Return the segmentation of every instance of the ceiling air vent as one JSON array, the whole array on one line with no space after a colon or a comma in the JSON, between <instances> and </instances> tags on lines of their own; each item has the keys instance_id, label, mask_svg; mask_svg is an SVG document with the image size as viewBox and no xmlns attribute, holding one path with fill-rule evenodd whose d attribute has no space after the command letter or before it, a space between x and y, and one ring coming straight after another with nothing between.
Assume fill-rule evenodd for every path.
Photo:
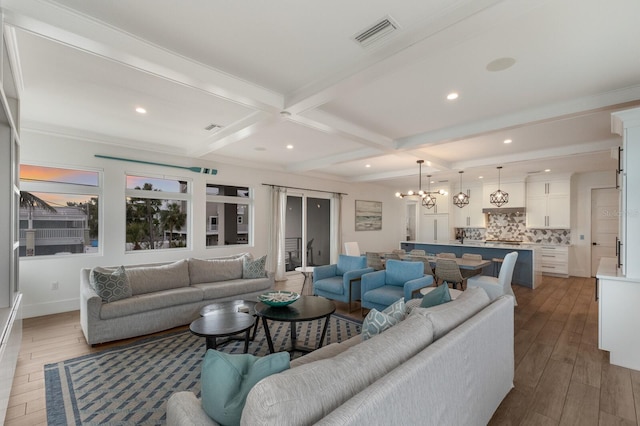
<instances>
[{"instance_id":1,"label":"ceiling air vent","mask_svg":"<svg viewBox=\"0 0 640 426\"><path fill-rule=\"evenodd\" d=\"M363 47L367 47L387 36L399 28L399 26L391 17L387 16L375 24L359 33L352 38Z\"/></svg>"},{"instance_id":2,"label":"ceiling air vent","mask_svg":"<svg viewBox=\"0 0 640 426\"><path fill-rule=\"evenodd\" d=\"M213 123L203 128L208 131L216 130L216 131L222 128L222 126L221 125L213 124Z\"/></svg>"}]
</instances>

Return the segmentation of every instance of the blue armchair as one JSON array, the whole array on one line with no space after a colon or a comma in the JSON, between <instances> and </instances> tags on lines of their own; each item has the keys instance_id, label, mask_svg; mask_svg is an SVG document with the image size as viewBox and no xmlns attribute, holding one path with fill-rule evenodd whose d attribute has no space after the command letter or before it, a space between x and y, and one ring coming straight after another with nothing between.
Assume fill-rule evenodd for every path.
<instances>
[{"instance_id":1,"label":"blue armchair","mask_svg":"<svg viewBox=\"0 0 640 426\"><path fill-rule=\"evenodd\" d=\"M375 309L381 311L403 297L405 301L409 301L413 296L414 292L424 287L427 287L433 284L433 277L429 275L425 276L422 262L408 262L390 259L386 261L386 269L363 275L361 281L361 304L362 308Z\"/></svg>"},{"instance_id":2,"label":"blue armchair","mask_svg":"<svg viewBox=\"0 0 640 426\"><path fill-rule=\"evenodd\" d=\"M374 271L373 267L368 269L365 256L355 256L339 255L338 263L329 265L318 266L314 268L313 275L313 294L319 296L349 304L350 312L352 301L359 300L361 292L360 285L360 279L363 274Z\"/></svg>"}]
</instances>

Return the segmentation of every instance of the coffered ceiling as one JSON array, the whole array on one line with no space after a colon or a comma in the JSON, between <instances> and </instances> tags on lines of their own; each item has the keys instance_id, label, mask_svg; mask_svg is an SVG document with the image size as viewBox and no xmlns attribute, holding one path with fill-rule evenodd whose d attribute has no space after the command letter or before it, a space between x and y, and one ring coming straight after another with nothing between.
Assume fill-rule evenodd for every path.
<instances>
[{"instance_id":1,"label":"coffered ceiling","mask_svg":"<svg viewBox=\"0 0 640 426\"><path fill-rule=\"evenodd\" d=\"M610 132L610 112L640 104L639 2L635 0L427 0L273 1L171 0L0 0L6 25L5 40L12 54L22 105L22 128L202 159L310 175L348 182L376 182L398 190L416 183L418 158L427 160L422 170L440 180L458 180L458 170L465 170L465 179L496 175L495 166L501 165L503 179L550 169L554 172L579 172L615 169L611 151L621 140ZM385 18L398 28L363 48L353 37ZM453 102L445 97L453 91L460 95ZM136 106L146 108L146 115L135 113ZM205 131L211 123L221 127Z\"/></svg>"}]
</instances>

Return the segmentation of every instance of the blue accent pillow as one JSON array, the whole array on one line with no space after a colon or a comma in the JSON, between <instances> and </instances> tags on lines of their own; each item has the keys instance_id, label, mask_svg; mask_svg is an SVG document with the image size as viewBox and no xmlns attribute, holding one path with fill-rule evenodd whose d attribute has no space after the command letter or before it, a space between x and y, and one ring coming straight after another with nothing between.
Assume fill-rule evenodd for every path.
<instances>
[{"instance_id":1,"label":"blue accent pillow","mask_svg":"<svg viewBox=\"0 0 640 426\"><path fill-rule=\"evenodd\" d=\"M239 424L248 393L254 385L264 378L288 369L290 365L290 356L288 352L281 352L262 357L258 357L248 354L228 354L211 349L206 352L202 365L201 378L201 394L202 406L207 415L220 424L226 426Z\"/></svg>"},{"instance_id":2,"label":"blue accent pillow","mask_svg":"<svg viewBox=\"0 0 640 426\"><path fill-rule=\"evenodd\" d=\"M243 257L243 273L242 275L243 279L262 278L267 276L265 268L266 264L266 254L259 259L253 260L247 257Z\"/></svg>"},{"instance_id":3,"label":"blue accent pillow","mask_svg":"<svg viewBox=\"0 0 640 426\"><path fill-rule=\"evenodd\" d=\"M421 302L420 307L426 308L439 305L445 303L452 301L448 286L446 283L444 283L428 293L424 295Z\"/></svg>"}]
</instances>

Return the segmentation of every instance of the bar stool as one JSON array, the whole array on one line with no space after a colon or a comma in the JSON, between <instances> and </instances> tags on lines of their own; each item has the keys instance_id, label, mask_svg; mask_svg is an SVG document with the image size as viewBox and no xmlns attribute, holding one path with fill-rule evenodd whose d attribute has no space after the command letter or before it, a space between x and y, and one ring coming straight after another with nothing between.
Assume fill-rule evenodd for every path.
<instances>
[{"instance_id":1,"label":"bar stool","mask_svg":"<svg viewBox=\"0 0 640 426\"><path fill-rule=\"evenodd\" d=\"M502 264L504 260L503 258L492 258L491 260L493 263L493 273L494 277L498 277Z\"/></svg>"}]
</instances>

